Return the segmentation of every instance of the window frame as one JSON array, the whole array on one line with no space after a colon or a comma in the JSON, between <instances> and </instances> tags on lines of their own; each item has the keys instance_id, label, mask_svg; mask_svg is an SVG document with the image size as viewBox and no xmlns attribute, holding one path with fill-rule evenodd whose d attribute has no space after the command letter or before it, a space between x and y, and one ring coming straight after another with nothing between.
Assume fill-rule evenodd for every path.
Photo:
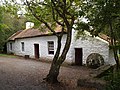
<instances>
[{"instance_id":1,"label":"window frame","mask_svg":"<svg viewBox=\"0 0 120 90\"><path fill-rule=\"evenodd\" d=\"M23 42L21 42L21 51L24 52L25 50L25 43Z\"/></svg>"},{"instance_id":2,"label":"window frame","mask_svg":"<svg viewBox=\"0 0 120 90\"><path fill-rule=\"evenodd\" d=\"M49 41L47 42L48 44L48 55L54 55L54 41Z\"/></svg>"},{"instance_id":3,"label":"window frame","mask_svg":"<svg viewBox=\"0 0 120 90\"><path fill-rule=\"evenodd\" d=\"M11 52L13 50L13 46L11 41L10 43L10 48Z\"/></svg>"}]
</instances>

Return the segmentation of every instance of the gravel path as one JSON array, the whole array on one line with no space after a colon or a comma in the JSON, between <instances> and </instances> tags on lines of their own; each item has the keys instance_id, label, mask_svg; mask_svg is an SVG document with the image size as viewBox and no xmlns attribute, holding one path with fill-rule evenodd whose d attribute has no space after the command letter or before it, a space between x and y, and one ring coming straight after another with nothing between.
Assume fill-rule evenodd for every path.
<instances>
[{"instance_id":1,"label":"gravel path","mask_svg":"<svg viewBox=\"0 0 120 90\"><path fill-rule=\"evenodd\" d=\"M51 86L44 83L43 84L43 79L48 73L50 66L50 64L48 63L32 60L27 60L20 58L14 58L0 57L0 90L52 90ZM85 67L70 66L68 67L61 67L60 72L60 74L58 78L60 82L64 83L65 87L66 88L59 88L56 84L56 87L60 90L64 89L65 90L67 89L72 90L76 88L77 83L77 79L80 78L89 78L89 74L91 71L91 70ZM85 90L90 90L88 89L82 89Z\"/></svg>"}]
</instances>

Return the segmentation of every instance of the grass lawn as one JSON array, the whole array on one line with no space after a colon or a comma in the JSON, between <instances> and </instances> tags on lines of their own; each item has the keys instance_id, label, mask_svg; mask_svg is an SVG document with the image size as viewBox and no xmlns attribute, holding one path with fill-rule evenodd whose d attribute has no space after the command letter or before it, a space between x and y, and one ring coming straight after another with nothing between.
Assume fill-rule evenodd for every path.
<instances>
[{"instance_id":1,"label":"grass lawn","mask_svg":"<svg viewBox=\"0 0 120 90\"><path fill-rule=\"evenodd\" d=\"M9 57L13 58L14 57L18 57L14 55L4 54L0 54L0 57Z\"/></svg>"}]
</instances>

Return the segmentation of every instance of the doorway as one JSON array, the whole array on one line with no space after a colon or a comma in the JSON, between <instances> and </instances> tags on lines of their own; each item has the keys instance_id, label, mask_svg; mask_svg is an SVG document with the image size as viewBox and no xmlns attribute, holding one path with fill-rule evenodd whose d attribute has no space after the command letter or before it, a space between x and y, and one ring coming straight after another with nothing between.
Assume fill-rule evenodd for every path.
<instances>
[{"instance_id":1,"label":"doorway","mask_svg":"<svg viewBox=\"0 0 120 90\"><path fill-rule=\"evenodd\" d=\"M38 59L39 57L39 44L34 44L34 48L35 58Z\"/></svg>"},{"instance_id":2,"label":"doorway","mask_svg":"<svg viewBox=\"0 0 120 90\"><path fill-rule=\"evenodd\" d=\"M75 65L83 66L82 65L82 61L83 54L82 50L83 52L82 48L75 48Z\"/></svg>"}]
</instances>

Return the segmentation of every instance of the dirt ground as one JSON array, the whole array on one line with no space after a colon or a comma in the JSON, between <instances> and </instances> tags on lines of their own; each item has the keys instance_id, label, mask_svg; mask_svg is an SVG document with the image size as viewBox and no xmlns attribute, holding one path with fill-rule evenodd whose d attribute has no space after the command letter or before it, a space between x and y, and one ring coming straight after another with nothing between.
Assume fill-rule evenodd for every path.
<instances>
[{"instance_id":1,"label":"dirt ground","mask_svg":"<svg viewBox=\"0 0 120 90\"><path fill-rule=\"evenodd\" d=\"M43 77L44 79L48 73L50 67L50 63L42 62L34 60L32 60L21 58L0 57L0 90L95 90L97 89L93 89L82 87L77 87L77 80L80 78L89 78L89 74L90 74L92 70L86 67L80 66L82 67L74 66L68 66L66 67L62 66L60 70L60 74L58 78L61 83L59 84L53 85L47 84L43 81Z\"/></svg>"}]
</instances>

